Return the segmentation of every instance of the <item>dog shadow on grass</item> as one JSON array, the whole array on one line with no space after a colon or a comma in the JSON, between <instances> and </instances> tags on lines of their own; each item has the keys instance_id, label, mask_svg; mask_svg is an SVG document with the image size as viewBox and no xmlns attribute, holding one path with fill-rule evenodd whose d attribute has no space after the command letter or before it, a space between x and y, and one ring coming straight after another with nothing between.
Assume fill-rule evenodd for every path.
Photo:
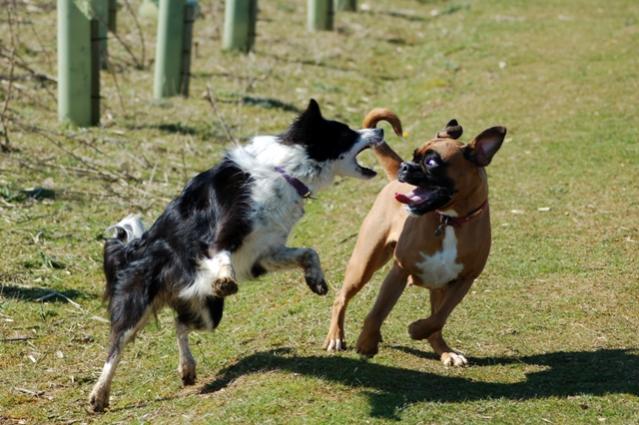
<instances>
[{"instance_id":1,"label":"dog shadow on grass","mask_svg":"<svg viewBox=\"0 0 639 425\"><path fill-rule=\"evenodd\" d=\"M11 285L6 285L0 284L0 299L14 299L20 301L35 302L58 303L68 303L71 301L69 300L90 298L89 294L73 289L69 289L59 290L42 287Z\"/></svg>"},{"instance_id":2,"label":"dog shadow on grass","mask_svg":"<svg viewBox=\"0 0 639 425\"><path fill-rule=\"evenodd\" d=\"M594 351L557 352L525 356L470 358L472 367L488 367L510 365L538 366L539 371L527 373L524 381L513 383L488 382L456 376L448 376L378 364L373 361L355 359L338 356L296 356L287 348L252 354L223 370L217 378L203 387L201 393L211 393L223 389L240 376L267 371L283 371L300 374L334 382L354 388L361 388L368 397L371 408L371 416L399 420L399 413L405 407L418 402L438 402L449 403L500 398L519 400L585 395L628 394L639 395L639 356L628 350L618 349L605 349ZM423 358L434 359L432 355L415 349L395 346L391 348Z\"/></svg>"}]
</instances>

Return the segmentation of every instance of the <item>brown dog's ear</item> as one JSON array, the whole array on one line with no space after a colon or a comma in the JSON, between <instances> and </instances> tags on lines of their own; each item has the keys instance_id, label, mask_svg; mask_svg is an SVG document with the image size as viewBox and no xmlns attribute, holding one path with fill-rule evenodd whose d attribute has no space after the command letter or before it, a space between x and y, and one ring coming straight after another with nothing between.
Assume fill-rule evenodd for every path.
<instances>
[{"instance_id":1,"label":"brown dog's ear","mask_svg":"<svg viewBox=\"0 0 639 425\"><path fill-rule=\"evenodd\" d=\"M463 133L463 129L461 125L459 125L456 119L453 119L448 122L444 128L436 134L436 138L445 138L458 139Z\"/></svg>"},{"instance_id":2,"label":"brown dog's ear","mask_svg":"<svg viewBox=\"0 0 639 425\"><path fill-rule=\"evenodd\" d=\"M467 145L464 148L464 157L479 166L485 167L485 166L489 165L494 155L501 147L507 131L505 127L498 126L485 130Z\"/></svg>"}]
</instances>

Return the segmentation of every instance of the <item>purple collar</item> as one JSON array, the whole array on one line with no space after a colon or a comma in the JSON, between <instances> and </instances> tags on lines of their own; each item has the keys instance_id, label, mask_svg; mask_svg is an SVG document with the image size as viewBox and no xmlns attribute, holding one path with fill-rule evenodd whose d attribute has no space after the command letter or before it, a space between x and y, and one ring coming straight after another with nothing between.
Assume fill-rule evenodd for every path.
<instances>
[{"instance_id":1,"label":"purple collar","mask_svg":"<svg viewBox=\"0 0 639 425\"><path fill-rule=\"evenodd\" d=\"M275 169L286 181L288 183L296 190L300 197L305 198L310 198L312 193L309 187L305 185L302 181L286 173L286 172L281 166L276 166Z\"/></svg>"}]
</instances>

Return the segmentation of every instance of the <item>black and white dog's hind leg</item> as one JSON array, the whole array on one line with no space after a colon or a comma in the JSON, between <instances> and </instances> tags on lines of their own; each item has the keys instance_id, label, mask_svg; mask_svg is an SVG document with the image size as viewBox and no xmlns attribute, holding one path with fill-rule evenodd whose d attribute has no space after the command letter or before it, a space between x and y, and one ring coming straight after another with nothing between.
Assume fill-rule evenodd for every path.
<instances>
[{"instance_id":1,"label":"black and white dog's hind leg","mask_svg":"<svg viewBox=\"0 0 639 425\"><path fill-rule=\"evenodd\" d=\"M328 291L328 289L320 263L319 256L316 251L310 248L291 248L282 246L260 259L258 263L254 268L253 275L258 275L262 272L290 269L298 266L304 270L305 280L310 289L315 293L319 295L325 295Z\"/></svg>"},{"instance_id":2,"label":"black and white dog's hind leg","mask_svg":"<svg viewBox=\"0 0 639 425\"><path fill-rule=\"evenodd\" d=\"M106 240L104 250L104 267L107 281L105 297L109 302L109 309L111 317L111 328L110 345L107 357L100 376L90 395L89 402L94 411L102 411L109 403L109 399L111 384L125 345L135 338L136 333L143 327L151 314L153 306L145 287L144 280L147 276L140 271L133 271L121 272L126 265L126 252L130 244L139 240L144 232L144 228L140 219L135 216L128 216L113 227L114 237Z\"/></svg>"},{"instance_id":3,"label":"black and white dog's hind leg","mask_svg":"<svg viewBox=\"0 0 639 425\"><path fill-rule=\"evenodd\" d=\"M107 359L103 367L101 374L90 395L89 401L92 408L95 412L103 411L109 404L111 383L122 354L124 348L126 344L134 339L136 334L144 325L150 316L151 308L147 308L140 314L134 314L140 312L130 312L129 326L117 328L112 327L110 343Z\"/></svg>"},{"instance_id":4,"label":"black and white dog's hind leg","mask_svg":"<svg viewBox=\"0 0 639 425\"><path fill-rule=\"evenodd\" d=\"M184 323L178 318L176 321L176 334L179 353L179 358L178 371L184 385L192 385L195 383L196 375L196 362L190 350L188 341L189 329L188 325Z\"/></svg>"}]
</instances>

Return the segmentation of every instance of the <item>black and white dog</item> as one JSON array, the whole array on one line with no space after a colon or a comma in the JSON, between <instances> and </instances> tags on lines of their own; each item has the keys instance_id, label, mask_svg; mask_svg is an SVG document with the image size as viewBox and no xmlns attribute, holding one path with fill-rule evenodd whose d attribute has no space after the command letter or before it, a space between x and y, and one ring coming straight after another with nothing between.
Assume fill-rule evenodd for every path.
<instances>
[{"instance_id":1,"label":"black and white dog","mask_svg":"<svg viewBox=\"0 0 639 425\"><path fill-rule=\"evenodd\" d=\"M231 149L220 164L194 177L170 204L149 230L145 231L139 218L129 216L116 225L114 237L106 240L104 248L104 270L107 282L105 294L111 319L111 339L107 359L99 379L90 394L90 405L94 411L101 411L108 405L111 382L124 347L144 325L149 316L167 304L176 311L176 329L179 352L179 370L184 385L193 384L195 379L195 361L188 346L188 332L192 329L214 329L221 321L225 297L238 291L236 283L272 271L297 267L303 268L307 285L317 294L326 295L327 287L317 253L309 248L290 248L285 245L294 224L303 216L303 201L309 194L329 185L335 176L351 176L367 179L375 176L376 172L358 165L356 158L361 151L383 141L383 131L379 129L352 130L345 124L324 119L315 100L311 100L308 107L282 136L257 136L247 145Z\"/></svg>"}]
</instances>

